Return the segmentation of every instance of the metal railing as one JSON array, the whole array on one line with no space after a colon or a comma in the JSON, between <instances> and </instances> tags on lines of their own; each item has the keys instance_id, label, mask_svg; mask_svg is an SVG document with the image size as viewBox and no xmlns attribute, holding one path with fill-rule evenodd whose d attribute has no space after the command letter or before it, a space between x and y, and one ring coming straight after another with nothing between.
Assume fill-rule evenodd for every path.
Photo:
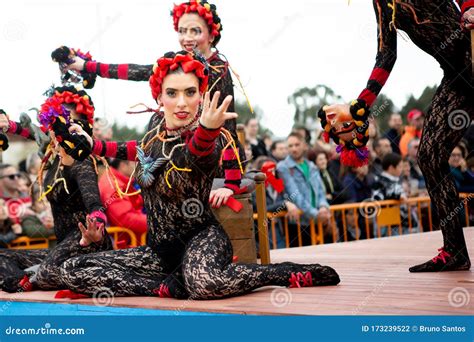
<instances>
[{"instance_id":1,"label":"metal railing","mask_svg":"<svg viewBox=\"0 0 474 342\"><path fill-rule=\"evenodd\" d=\"M297 220L290 226L296 230L296 237L298 246L302 246L302 238L303 232L309 232L311 244L323 244L329 238L333 243L352 240L359 240L362 236L369 239L408 233L429 231L433 230L433 224L431 201L429 197L416 197L405 200L368 201L364 202L333 205L329 207L331 215L327 223L319 220L310 219L308 225L302 226L301 221L302 212ZM285 211L267 212L267 223L270 239L270 245L272 249L277 249L276 231L279 220L282 224L286 248L290 247L289 235L289 220ZM474 193L461 193L460 197L465 220L465 226L469 226L469 200L474 198ZM407 214L406 218L402 219L402 207ZM258 220L258 214L254 213L254 220Z\"/></svg>"}]
</instances>

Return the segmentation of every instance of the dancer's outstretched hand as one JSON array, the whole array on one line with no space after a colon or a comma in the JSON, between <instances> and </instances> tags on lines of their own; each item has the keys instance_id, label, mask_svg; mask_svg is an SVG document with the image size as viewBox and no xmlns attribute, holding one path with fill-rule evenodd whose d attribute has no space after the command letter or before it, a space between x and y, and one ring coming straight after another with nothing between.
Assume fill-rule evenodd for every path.
<instances>
[{"instance_id":1,"label":"dancer's outstretched hand","mask_svg":"<svg viewBox=\"0 0 474 342\"><path fill-rule=\"evenodd\" d=\"M474 7L465 11L461 20L461 21L466 29L471 30L473 30L474 28Z\"/></svg>"},{"instance_id":2,"label":"dancer's outstretched hand","mask_svg":"<svg viewBox=\"0 0 474 342\"><path fill-rule=\"evenodd\" d=\"M69 128L69 133L74 134L81 135L87 138L87 140L92 148L93 146L93 140L91 136L87 134L81 126L77 124L73 123Z\"/></svg>"},{"instance_id":3,"label":"dancer's outstretched hand","mask_svg":"<svg viewBox=\"0 0 474 342\"><path fill-rule=\"evenodd\" d=\"M103 222L98 222L96 218L92 218L88 215L86 218L86 227L80 221L78 225L82 235L80 242L80 246L85 247L93 243L99 242L103 240L105 226Z\"/></svg>"},{"instance_id":4,"label":"dancer's outstretched hand","mask_svg":"<svg viewBox=\"0 0 474 342\"><path fill-rule=\"evenodd\" d=\"M201 124L207 128L211 129L215 129L220 128L224 124L226 120L233 119L238 117L237 113L226 112L232 100L232 96L230 95L227 96L219 107L217 107L218 101L220 96L220 92L216 91L213 96L212 101L210 99L210 93L208 92L205 93L203 105L202 115L200 119Z\"/></svg>"},{"instance_id":5,"label":"dancer's outstretched hand","mask_svg":"<svg viewBox=\"0 0 474 342\"><path fill-rule=\"evenodd\" d=\"M74 62L70 64L65 68L66 70L83 71L85 67L85 60L77 56L70 58L75 61Z\"/></svg>"}]
</instances>

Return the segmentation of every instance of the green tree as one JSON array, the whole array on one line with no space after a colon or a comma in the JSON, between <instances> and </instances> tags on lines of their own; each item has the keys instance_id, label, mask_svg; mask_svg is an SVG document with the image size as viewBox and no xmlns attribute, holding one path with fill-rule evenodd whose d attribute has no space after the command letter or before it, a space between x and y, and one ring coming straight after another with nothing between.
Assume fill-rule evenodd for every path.
<instances>
[{"instance_id":1,"label":"green tree","mask_svg":"<svg viewBox=\"0 0 474 342\"><path fill-rule=\"evenodd\" d=\"M112 126L113 134L113 139L117 141L138 140L139 140L143 137L144 133L144 131L136 128L130 128L124 125L124 126L120 125L120 126L116 123L115 122Z\"/></svg>"},{"instance_id":2,"label":"green tree","mask_svg":"<svg viewBox=\"0 0 474 342\"><path fill-rule=\"evenodd\" d=\"M327 104L338 103L342 102L342 97L338 95L328 86L319 84L312 88L305 87L296 90L293 94L288 97L288 103L294 106L295 112L294 121L295 125L305 125L310 121L316 121L318 112L321 107Z\"/></svg>"},{"instance_id":3,"label":"green tree","mask_svg":"<svg viewBox=\"0 0 474 342\"><path fill-rule=\"evenodd\" d=\"M409 97L406 103L402 108L400 112L405 120L406 122L406 117L408 112L413 109L418 109L426 113L429 108L431 104L432 99L435 93L438 85L431 86L433 87L428 86L424 89L420 97L416 98L412 93Z\"/></svg>"},{"instance_id":4,"label":"green tree","mask_svg":"<svg viewBox=\"0 0 474 342\"><path fill-rule=\"evenodd\" d=\"M395 106L392 100L384 94L380 94L376 100L371 108L371 116L376 122L380 132L382 134L388 130L389 130L388 121L390 114L395 111Z\"/></svg>"},{"instance_id":5,"label":"green tree","mask_svg":"<svg viewBox=\"0 0 474 342\"><path fill-rule=\"evenodd\" d=\"M259 133L261 136L265 134L273 135L270 129L264 127L261 123L263 116L263 111L257 106L253 107L254 113L251 112L248 104L244 101L235 101L235 112L238 113L237 123L245 124L246 121L251 118L256 118L259 123Z\"/></svg>"}]
</instances>

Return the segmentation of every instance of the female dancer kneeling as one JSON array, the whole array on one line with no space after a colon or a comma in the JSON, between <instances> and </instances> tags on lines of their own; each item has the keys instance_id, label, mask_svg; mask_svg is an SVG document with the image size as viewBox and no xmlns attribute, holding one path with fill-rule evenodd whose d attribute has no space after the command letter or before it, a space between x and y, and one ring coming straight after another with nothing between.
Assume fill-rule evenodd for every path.
<instances>
[{"instance_id":1,"label":"female dancer kneeling","mask_svg":"<svg viewBox=\"0 0 474 342\"><path fill-rule=\"evenodd\" d=\"M71 290L90 295L102 287L116 295L153 295L200 299L213 299L244 294L265 285L298 286L335 285L339 283L339 277L332 268L316 264L304 265L289 263L266 265L232 263L232 247L228 236L212 213L208 200L212 184L224 146L220 141L221 127L226 120L236 118L238 114L226 112L232 97L228 95L218 107L219 92L215 93L211 101L208 91L204 97L201 116L199 116L201 100L208 83L208 67L192 55L184 51L177 53L168 53L156 62L150 84L153 96L164 109L164 113L155 113L142 142L131 141L123 143L94 141L93 152L101 155L131 160L138 158L137 179L141 187L148 219L148 234L147 245L131 249L97 253L86 257L79 257L68 260L61 267L63 280ZM75 126L69 129L84 136L83 130ZM194 206L198 211L189 210Z\"/></svg>"},{"instance_id":2,"label":"female dancer kneeling","mask_svg":"<svg viewBox=\"0 0 474 342\"><path fill-rule=\"evenodd\" d=\"M0 288L9 292L30 290L35 287L46 290L64 288L60 278L59 266L70 257L112 249L110 238L105 234L104 227L106 220L100 198L97 182L97 175L91 160L76 161L65 153L65 149L77 158L82 159L88 155L84 150L88 148L87 141L81 142L81 137L71 135L66 131L60 132L55 136L52 129L63 120L81 124L88 132L92 133L91 123L93 119L94 108L92 102L87 94L72 87L54 88L54 93L42 106L38 117L44 129L50 130L52 138L51 145L42 163L38 178L46 197L51 204L54 221L54 229L58 243L53 249L33 250L0 250ZM0 128L6 128L9 133L23 136L30 139L36 139L29 129L22 128L19 123L8 120L6 114L0 114ZM33 273L24 270L39 264L36 276L29 278ZM43 180L42 174L46 165L50 165Z\"/></svg>"}]
</instances>

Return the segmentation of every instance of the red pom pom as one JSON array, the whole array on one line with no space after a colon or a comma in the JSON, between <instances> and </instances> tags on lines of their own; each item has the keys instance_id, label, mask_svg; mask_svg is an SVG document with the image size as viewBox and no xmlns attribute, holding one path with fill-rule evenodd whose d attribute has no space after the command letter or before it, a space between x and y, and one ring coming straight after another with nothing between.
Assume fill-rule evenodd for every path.
<instances>
[{"instance_id":1,"label":"red pom pom","mask_svg":"<svg viewBox=\"0 0 474 342\"><path fill-rule=\"evenodd\" d=\"M343 148L341 152L341 157L340 159L342 164L346 166L355 167L360 167L368 164L368 156L366 157L361 157L359 156L357 151L355 150L350 150L346 148ZM364 150L363 152L368 152L368 150L366 151ZM365 146L363 149L367 149Z\"/></svg>"}]
</instances>

